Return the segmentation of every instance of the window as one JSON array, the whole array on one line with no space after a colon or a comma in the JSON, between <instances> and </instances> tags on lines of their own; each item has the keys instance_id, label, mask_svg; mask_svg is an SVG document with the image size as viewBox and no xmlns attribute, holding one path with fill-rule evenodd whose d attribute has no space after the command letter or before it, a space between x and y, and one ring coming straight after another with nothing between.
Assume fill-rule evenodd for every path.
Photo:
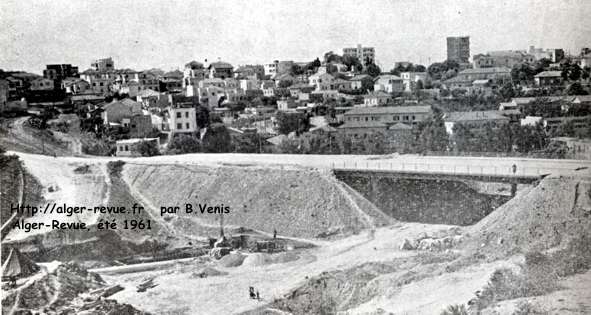
<instances>
[{"instance_id":1,"label":"window","mask_svg":"<svg viewBox=\"0 0 591 315\"><path fill-rule=\"evenodd\" d=\"M190 129L190 124L188 123L186 123L186 129Z\"/></svg>"},{"instance_id":2,"label":"window","mask_svg":"<svg viewBox=\"0 0 591 315\"><path fill-rule=\"evenodd\" d=\"M128 145L125 145L125 151L129 151L129 149Z\"/></svg>"},{"instance_id":3,"label":"window","mask_svg":"<svg viewBox=\"0 0 591 315\"><path fill-rule=\"evenodd\" d=\"M189 116L189 112L187 112L189 111L185 112L185 117L188 118Z\"/></svg>"},{"instance_id":4,"label":"window","mask_svg":"<svg viewBox=\"0 0 591 315\"><path fill-rule=\"evenodd\" d=\"M409 116L403 116L403 120L407 120L405 121L409 120Z\"/></svg>"},{"instance_id":5,"label":"window","mask_svg":"<svg viewBox=\"0 0 591 315\"><path fill-rule=\"evenodd\" d=\"M176 113L176 118L181 118L181 113L179 112Z\"/></svg>"},{"instance_id":6,"label":"window","mask_svg":"<svg viewBox=\"0 0 591 315\"><path fill-rule=\"evenodd\" d=\"M412 120L416 120L416 118L413 114L412 119Z\"/></svg>"},{"instance_id":7,"label":"window","mask_svg":"<svg viewBox=\"0 0 591 315\"><path fill-rule=\"evenodd\" d=\"M182 129L182 124L181 123L177 123L177 129L180 129L178 130Z\"/></svg>"},{"instance_id":8,"label":"window","mask_svg":"<svg viewBox=\"0 0 591 315\"><path fill-rule=\"evenodd\" d=\"M365 121L368 121L368 117L365 117Z\"/></svg>"}]
</instances>

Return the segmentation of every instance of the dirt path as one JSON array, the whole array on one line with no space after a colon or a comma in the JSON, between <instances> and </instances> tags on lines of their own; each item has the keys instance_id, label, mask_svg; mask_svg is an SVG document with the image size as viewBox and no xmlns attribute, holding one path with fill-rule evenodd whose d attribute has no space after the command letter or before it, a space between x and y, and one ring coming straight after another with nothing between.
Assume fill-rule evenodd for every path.
<instances>
[{"instance_id":1,"label":"dirt path","mask_svg":"<svg viewBox=\"0 0 591 315\"><path fill-rule=\"evenodd\" d=\"M72 155L72 151L67 146L61 145L56 142L49 141L45 138L49 136L42 136L34 134L35 129L25 126L26 122L29 118L28 116L14 119L7 119L2 124L2 128L8 132L0 135L0 144L9 150L38 154L54 155L61 156L67 156Z\"/></svg>"}]
</instances>

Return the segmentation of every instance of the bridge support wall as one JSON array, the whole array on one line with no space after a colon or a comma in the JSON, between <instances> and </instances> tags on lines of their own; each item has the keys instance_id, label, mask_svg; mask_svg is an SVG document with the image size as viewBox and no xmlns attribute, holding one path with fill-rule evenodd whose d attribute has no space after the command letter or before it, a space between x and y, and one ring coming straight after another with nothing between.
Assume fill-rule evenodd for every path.
<instances>
[{"instance_id":1,"label":"bridge support wall","mask_svg":"<svg viewBox=\"0 0 591 315\"><path fill-rule=\"evenodd\" d=\"M469 225L475 223L511 198L516 192L517 184L499 183L495 185L504 187L505 191L504 195L494 195L481 193L467 180L436 179L426 178L398 178L394 176L382 176L375 174L356 172L338 172L337 178L358 191L383 211L396 219L403 221L437 224ZM507 193L511 190L511 196Z\"/></svg>"}]
</instances>

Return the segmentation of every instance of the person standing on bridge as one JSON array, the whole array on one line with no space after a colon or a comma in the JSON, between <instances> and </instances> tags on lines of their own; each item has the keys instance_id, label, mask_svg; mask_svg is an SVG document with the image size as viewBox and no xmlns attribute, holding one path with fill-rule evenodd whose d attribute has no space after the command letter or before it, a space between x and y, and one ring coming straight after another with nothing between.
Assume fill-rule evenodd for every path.
<instances>
[{"instance_id":1,"label":"person standing on bridge","mask_svg":"<svg viewBox=\"0 0 591 315\"><path fill-rule=\"evenodd\" d=\"M515 174L516 174L517 168L516 164L513 164L512 167L512 173Z\"/></svg>"}]
</instances>

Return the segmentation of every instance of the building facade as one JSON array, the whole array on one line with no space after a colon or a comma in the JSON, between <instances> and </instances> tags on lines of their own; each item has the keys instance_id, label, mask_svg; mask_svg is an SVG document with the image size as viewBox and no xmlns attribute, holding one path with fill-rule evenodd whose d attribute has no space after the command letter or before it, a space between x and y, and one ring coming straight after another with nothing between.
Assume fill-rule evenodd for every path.
<instances>
[{"instance_id":1,"label":"building facade","mask_svg":"<svg viewBox=\"0 0 591 315\"><path fill-rule=\"evenodd\" d=\"M358 43L357 47L347 48L343 48L343 56L348 56L357 57L358 60L363 64L365 64L367 60L371 61L375 60L375 48L373 47L363 47L359 44Z\"/></svg>"},{"instance_id":2,"label":"building facade","mask_svg":"<svg viewBox=\"0 0 591 315\"><path fill-rule=\"evenodd\" d=\"M116 70L115 69L113 58L110 57L106 58L98 59L91 63L91 68L95 70L96 71L103 72Z\"/></svg>"},{"instance_id":3,"label":"building facade","mask_svg":"<svg viewBox=\"0 0 591 315\"><path fill-rule=\"evenodd\" d=\"M470 40L469 36L464 36L460 37L447 37L447 60L455 61L461 64L464 63L469 63L470 53Z\"/></svg>"}]
</instances>

